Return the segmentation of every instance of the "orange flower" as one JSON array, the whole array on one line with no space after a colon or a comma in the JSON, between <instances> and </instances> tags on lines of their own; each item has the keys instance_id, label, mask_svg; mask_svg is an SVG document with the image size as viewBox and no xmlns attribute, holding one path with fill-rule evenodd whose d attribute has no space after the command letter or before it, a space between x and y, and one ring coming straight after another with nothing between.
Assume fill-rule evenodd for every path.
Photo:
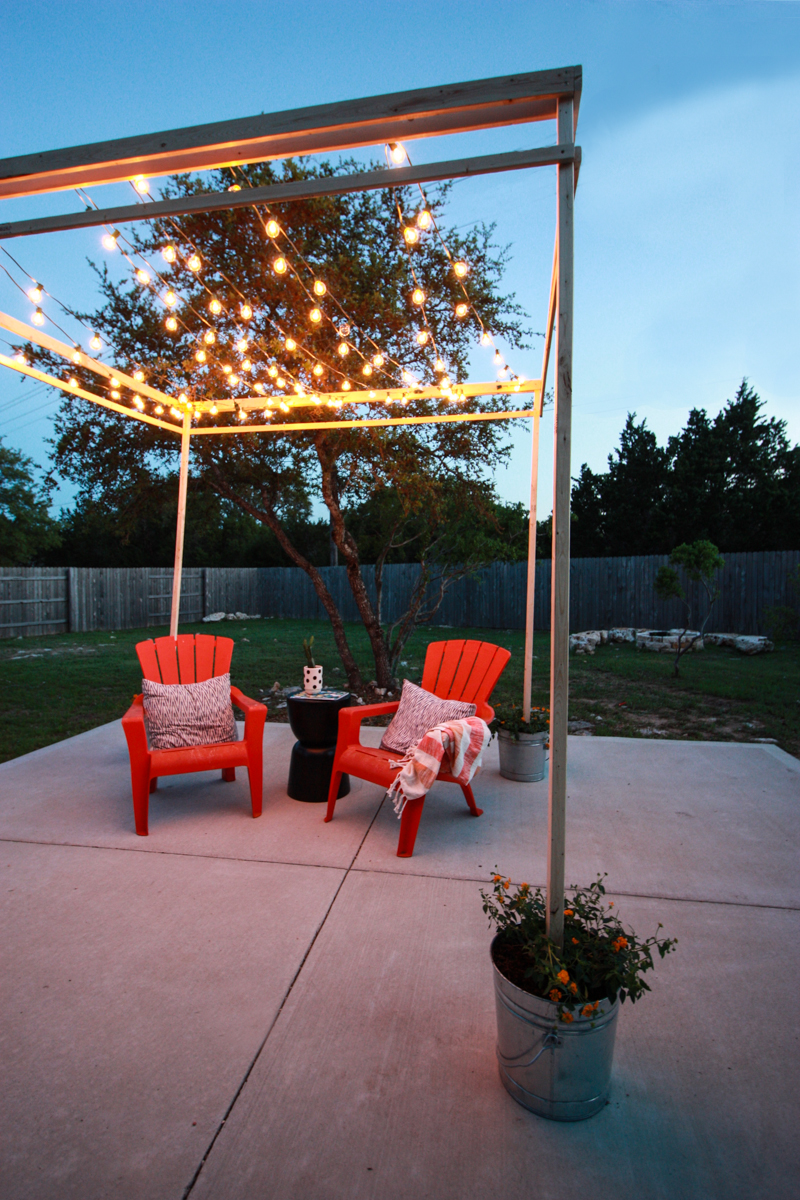
<instances>
[{"instance_id":1,"label":"orange flower","mask_svg":"<svg viewBox=\"0 0 800 1200\"><path fill-rule=\"evenodd\" d=\"M558 1002L561 998L561 992L555 988L550 991L549 995L552 1002Z\"/></svg>"},{"instance_id":2,"label":"orange flower","mask_svg":"<svg viewBox=\"0 0 800 1200\"><path fill-rule=\"evenodd\" d=\"M502 877L499 875L495 874L494 876L493 874L493 882L497 883L498 881L499 883Z\"/></svg>"},{"instance_id":3,"label":"orange flower","mask_svg":"<svg viewBox=\"0 0 800 1200\"><path fill-rule=\"evenodd\" d=\"M561 1020L565 1023L573 1023L574 1019L573 1013L565 1012L561 1014Z\"/></svg>"},{"instance_id":4,"label":"orange flower","mask_svg":"<svg viewBox=\"0 0 800 1200\"><path fill-rule=\"evenodd\" d=\"M579 942L577 938L574 937L570 940L572 940L572 944L577 945L579 944Z\"/></svg>"},{"instance_id":5,"label":"orange flower","mask_svg":"<svg viewBox=\"0 0 800 1200\"><path fill-rule=\"evenodd\" d=\"M558 973L557 977L562 983L566 985L569 981L569 973L565 970L563 970Z\"/></svg>"},{"instance_id":6,"label":"orange flower","mask_svg":"<svg viewBox=\"0 0 800 1200\"><path fill-rule=\"evenodd\" d=\"M627 940L624 936L620 936L617 938L617 942L620 948L625 948L629 945Z\"/></svg>"},{"instance_id":7,"label":"orange flower","mask_svg":"<svg viewBox=\"0 0 800 1200\"><path fill-rule=\"evenodd\" d=\"M569 990L574 994L577 994L578 988L576 983L572 982L569 986Z\"/></svg>"},{"instance_id":8,"label":"orange flower","mask_svg":"<svg viewBox=\"0 0 800 1200\"><path fill-rule=\"evenodd\" d=\"M566 917L570 917L574 916L574 911L569 909L565 909L564 912L564 916Z\"/></svg>"},{"instance_id":9,"label":"orange flower","mask_svg":"<svg viewBox=\"0 0 800 1200\"><path fill-rule=\"evenodd\" d=\"M613 908L615 902L611 901L613 902L609 902L609 908Z\"/></svg>"},{"instance_id":10,"label":"orange flower","mask_svg":"<svg viewBox=\"0 0 800 1200\"><path fill-rule=\"evenodd\" d=\"M591 1004L586 1004L581 1011L581 1015L585 1017L591 1016L595 1010L594 1006Z\"/></svg>"}]
</instances>

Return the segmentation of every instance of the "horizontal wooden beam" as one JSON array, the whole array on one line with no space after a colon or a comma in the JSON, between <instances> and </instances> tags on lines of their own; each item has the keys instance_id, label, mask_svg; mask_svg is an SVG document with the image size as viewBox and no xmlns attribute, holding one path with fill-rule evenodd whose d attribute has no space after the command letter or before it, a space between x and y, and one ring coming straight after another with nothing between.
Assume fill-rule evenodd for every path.
<instances>
[{"instance_id":1,"label":"horizontal wooden beam","mask_svg":"<svg viewBox=\"0 0 800 1200\"><path fill-rule=\"evenodd\" d=\"M72 385L49 374L0 353L0 365L41 382L45 383L72 396L77 396L135 420L155 426L172 433L181 434L181 427L148 415L87 391L76 385Z\"/></svg>"},{"instance_id":2,"label":"horizontal wooden beam","mask_svg":"<svg viewBox=\"0 0 800 1200\"><path fill-rule=\"evenodd\" d=\"M541 391L541 382L537 380L453 384L450 395L439 385L386 389L309 393L301 395L252 395L239 399L221 399L193 402L195 408L204 411L209 411L213 405L219 412L232 411L238 408L249 410L263 409L269 405L285 404L288 408L303 407L322 407L332 404L339 405L395 403L405 400L449 400L451 394L458 400L489 396L537 393Z\"/></svg>"},{"instance_id":3,"label":"horizontal wooden beam","mask_svg":"<svg viewBox=\"0 0 800 1200\"><path fill-rule=\"evenodd\" d=\"M146 204L139 203L97 210L85 209L78 213L71 213L0 224L0 239L103 225L117 226L125 223L173 216L239 208L257 204L269 204L456 178L462 178L555 164L574 160L578 150L570 144L412 166L286 182L264 187L177 197Z\"/></svg>"},{"instance_id":4,"label":"horizontal wooden beam","mask_svg":"<svg viewBox=\"0 0 800 1200\"><path fill-rule=\"evenodd\" d=\"M308 154L327 153L384 143L555 118L559 97L580 96L582 73L580 66L558 69L459 83L256 116L32 154L0 160L0 199L126 180L136 175L157 176Z\"/></svg>"},{"instance_id":5,"label":"horizontal wooden beam","mask_svg":"<svg viewBox=\"0 0 800 1200\"><path fill-rule=\"evenodd\" d=\"M532 418L535 414L533 410L523 410L486 413L459 413L430 416L421 416L390 418L369 418L352 420L321 422L288 423L269 425L248 426L244 425L223 427L219 426L200 427L191 429L191 436L208 435L268 433L284 433L296 431L311 431L411 425L506 420L520 418Z\"/></svg>"}]
</instances>

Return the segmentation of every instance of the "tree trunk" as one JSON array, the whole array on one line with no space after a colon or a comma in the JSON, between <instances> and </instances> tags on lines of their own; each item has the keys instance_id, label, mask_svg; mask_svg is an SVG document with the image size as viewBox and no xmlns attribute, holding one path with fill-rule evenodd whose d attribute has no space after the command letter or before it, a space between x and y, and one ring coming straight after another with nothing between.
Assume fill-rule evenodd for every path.
<instances>
[{"instance_id":1,"label":"tree trunk","mask_svg":"<svg viewBox=\"0 0 800 1200\"><path fill-rule=\"evenodd\" d=\"M230 499L241 508L273 531L281 547L292 561L306 572L330 620L336 645L347 676L349 689L356 691L363 688L363 678L347 641L343 621L336 605L319 572L293 545L286 534L271 504L266 497L262 496L263 509L258 508L250 503L228 486L216 469L212 467L212 486L221 494Z\"/></svg>"},{"instance_id":2,"label":"tree trunk","mask_svg":"<svg viewBox=\"0 0 800 1200\"><path fill-rule=\"evenodd\" d=\"M323 461L318 444L322 479L322 495L330 513L334 539L340 554L344 559L350 586L361 618L370 640L376 671L376 682L379 687L389 688L393 685L386 640L376 613L370 601L362 576L357 546L345 526L343 517L333 484L333 469L330 463Z\"/></svg>"}]
</instances>

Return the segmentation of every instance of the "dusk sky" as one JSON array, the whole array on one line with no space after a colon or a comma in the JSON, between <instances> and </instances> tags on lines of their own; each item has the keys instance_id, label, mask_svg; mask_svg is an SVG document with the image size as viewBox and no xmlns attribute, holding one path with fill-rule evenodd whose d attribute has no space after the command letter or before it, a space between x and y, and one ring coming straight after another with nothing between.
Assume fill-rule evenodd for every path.
<instances>
[{"instance_id":1,"label":"dusk sky","mask_svg":"<svg viewBox=\"0 0 800 1200\"><path fill-rule=\"evenodd\" d=\"M767 404L767 413L785 418L793 441L800 441L800 233L800 3L534 2L346 3L155 3L28 3L4 6L0 157L236 117L463 80L581 64L584 82L577 139L584 153L576 204L576 288L573 475L583 462L602 470L629 410L646 419L662 441L682 427L691 406L716 413L746 375ZM512 246L507 280L537 331L545 321L555 217L555 169L547 168L456 183L451 208L452 224L494 220L498 242ZM67 304L93 308L97 298L86 255L103 260L98 230L25 238L4 244L27 271ZM0 436L44 465L56 398L4 371L0 377ZM552 143L556 138L552 122L407 144L413 162ZM516 429L511 468L496 482L503 498L527 502L531 434ZM73 192L1 204L4 220L80 207ZM550 512L552 419L543 421L540 516ZM1 275L0 308L27 321L32 305ZM530 353L508 353L511 366L530 377L539 374L541 339ZM493 379L491 357L476 347L472 379ZM130 188L93 189L99 203L129 202Z\"/></svg>"}]
</instances>

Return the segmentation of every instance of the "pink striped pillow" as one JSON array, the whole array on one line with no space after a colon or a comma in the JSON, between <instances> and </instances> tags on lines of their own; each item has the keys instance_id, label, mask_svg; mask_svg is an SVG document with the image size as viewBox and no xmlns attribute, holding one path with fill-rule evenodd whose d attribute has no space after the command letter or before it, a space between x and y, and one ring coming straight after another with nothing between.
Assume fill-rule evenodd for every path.
<instances>
[{"instance_id":1,"label":"pink striped pillow","mask_svg":"<svg viewBox=\"0 0 800 1200\"><path fill-rule=\"evenodd\" d=\"M477 705L458 701L444 700L404 679L399 707L381 740L380 747L405 754L433 727L447 721L475 716Z\"/></svg>"},{"instance_id":2,"label":"pink striped pillow","mask_svg":"<svg viewBox=\"0 0 800 1200\"><path fill-rule=\"evenodd\" d=\"M143 679L143 697L145 724L150 747L154 749L170 749L198 745L206 745L237 740L237 731L230 696L230 674L226 673L199 683L167 685Z\"/></svg>"}]
</instances>

